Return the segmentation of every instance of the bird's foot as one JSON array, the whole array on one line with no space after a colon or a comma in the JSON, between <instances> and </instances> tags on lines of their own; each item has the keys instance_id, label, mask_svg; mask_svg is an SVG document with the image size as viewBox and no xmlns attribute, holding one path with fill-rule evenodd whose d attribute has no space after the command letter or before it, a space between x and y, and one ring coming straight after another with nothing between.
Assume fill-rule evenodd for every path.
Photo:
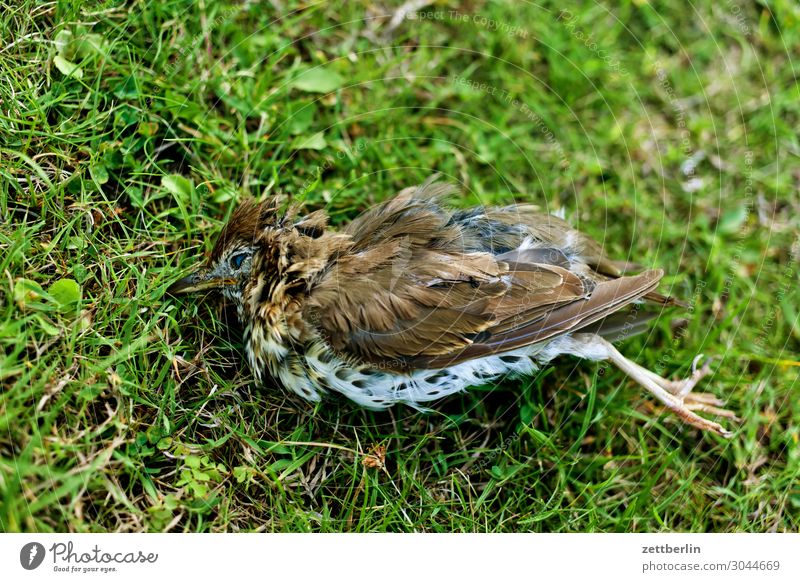
<instances>
[{"instance_id":1,"label":"bird's foot","mask_svg":"<svg viewBox=\"0 0 800 582\"><path fill-rule=\"evenodd\" d=\"M733 412L723 409L724 403L712 394L702 393L692 393L693 389L702 378L710 373L710 366L708 361L698 370L697 364L703 356L694 359L692 375L686 379L674 381L666 379L626 358L610 343L599 336L576 334L574 339L593 345L595 358L609 360L648 391L666 407L683 421L695 427L715 433L727 438L733 434L718 423L700 416L697 412L713 414L734 420L738 420Z\"/></svg>"},{"instance_id":2,"label":"bird's foot","mask_svg":"<svg viewBox=\"0 0 800 582\"><path fill-rule=\"evenodd\" d=\"M740 420L734 413L721 407L725 405L723 401L713 394L701 392L692 392L696 385L705 377L711 373L711 358L706 359L702 366L698 370L697 363L703 359L703 355L699 354L692 362L692 374L687 378L680 380L667 380L657 376L661 380L659 383L663 388L683 402L687 410L709 413L736 421Z\"/></svg>"}]
</instances>

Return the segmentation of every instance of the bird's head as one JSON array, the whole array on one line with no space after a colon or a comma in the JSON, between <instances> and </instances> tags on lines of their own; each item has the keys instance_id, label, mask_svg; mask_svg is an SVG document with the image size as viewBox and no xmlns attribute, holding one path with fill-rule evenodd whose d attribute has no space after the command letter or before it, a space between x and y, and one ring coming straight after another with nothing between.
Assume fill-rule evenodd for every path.
<instances>
[{"instance_id":1,"label":"bird's head","mask_svg":"<svg viewBox=\"0 0 800 582\"><path fill-rule=\"evenodd\" d=\"M263 240L266 230L277 225L277 202L258 203L248 200L239 205L220 234L208 259L193 273L174 283L167 291L173 295L213 290L218 290L231 300L240 299L251 274L256 253L263 244Z\"/></svg>"},{"instance_id":2,"label":"bird's head","mask_svg":"<svg viewBox=\"0 0 800 582\"><path fill-rule=\"evenodd\" d=\"M245 201L239 205L222 231L207 261L192 274L174 283L167 291L172 295L212 290L217 290L238 306L241 314L246 304L275 303L293 289L301 288L313 274L321 270L332 252L338 247L342 236L326 232L327 215L320 211L312 213L301 219L297 218L297 207L291 207L282 213L277 197L264 202Z\"/></svg>"}]
</instances>

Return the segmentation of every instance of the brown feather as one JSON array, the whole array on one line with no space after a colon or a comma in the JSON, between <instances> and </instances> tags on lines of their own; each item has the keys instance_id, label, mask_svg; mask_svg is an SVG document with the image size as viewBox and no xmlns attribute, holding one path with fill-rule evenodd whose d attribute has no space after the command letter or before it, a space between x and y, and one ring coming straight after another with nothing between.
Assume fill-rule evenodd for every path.
<instances>
[{"instance_id":1,"label":"brown feather","mask_svg":"<svg viewBox=\"0 0 800 582\"><path fill-rule=\"evenodd\" d=\"M604 256L599 245L558 218L539 214L529 205L485 211L466 226L438 202L451 188L429 181L417 188L410 188L358 217L344 231L350 242L344 251L336 255L313 285L302 309L307 317L340 355L379 364L391 360L392 369L448 366L475 357L502 352L549 339L591 323L653 291L662 273L656 270L631 277L619 277L619 270ZM481 223L499 236L499 246L512 248L499 254L467 250L478 246ZM532 239L540 246L519 248L526 239Z\"/></svg>"},{"instance_id":2,"label":"brown feather","mask_svg":"<svg viewBox=\"0 0 800 582\"><path fill-rule=\"evenodd\" d=\"M258 202L252 199L247 199L240 203L221 232L211 253L209 264L213 263L219 260L225 250L239 242L246 244L250 244L258 239L265 227L276 222L281 199L273 197L264 202Z\"/></svg>"},{"instance_id":3,"label":"brown feather","mask_svg":"<svg viewBox=\"0 0 800 582\"><path fill-rule=\"evenodd\" d=\"M421 357L413 359L413 366L435 368L446 367L463 361L496 353L501 353L550 339L556 336L582 328L603 318L647 293L656 286L663 273L657 270L638 275L599 283L591 296L581 301L575 301L565 306L551 310L544 316L531 321L522 321L511 329L500 333L494 333L495 327L489 327L486 331L488 335L485 341L475 343L459 352L445 357L429 358Z\"/></svg>"}]
</instances>

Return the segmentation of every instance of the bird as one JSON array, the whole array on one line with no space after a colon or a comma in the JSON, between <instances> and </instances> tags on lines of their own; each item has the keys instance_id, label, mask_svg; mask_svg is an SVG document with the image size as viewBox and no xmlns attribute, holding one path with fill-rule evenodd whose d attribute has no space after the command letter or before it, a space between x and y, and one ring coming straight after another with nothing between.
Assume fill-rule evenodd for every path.
<instances>
[{"instance_id":1,"label":"bird","mask_svg":"<svg viewBox=\"0 0 800 582\"><path fill-rule=\"evenodd\" d=\"M333 229L324 209L302 214L300 204L287 204L277 196L239 202L202 266L167 288L171 296L216 290L235 306L243 331L245 357L258 383L267 384L270 379L309 402L318 403L326 393L339 393L365 408L380 410L400 403L425 411L431 403L475 386L498 382L508 376L529 376L563 354L615 365L684 423L726 438L733 433L702 414L738 420L717 396L692 390L710 371L709 362L698 368L699 356L693 360L691 376L678 380L669 380L624 357L613 343L645 329L654 308L683 304L655 291L665 271L609 259L596 241L556 216L540 212L534 204L454 209L447 202L458 190L436 174L363 212L343 228Z\"/></svg>"}]
</instances>

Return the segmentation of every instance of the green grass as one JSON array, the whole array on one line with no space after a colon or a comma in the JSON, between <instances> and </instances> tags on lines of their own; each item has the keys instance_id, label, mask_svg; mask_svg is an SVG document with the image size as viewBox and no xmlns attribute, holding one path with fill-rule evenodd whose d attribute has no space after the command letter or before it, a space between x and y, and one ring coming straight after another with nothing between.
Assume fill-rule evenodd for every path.
<instances>
[{"instance_id":1,"label":"green grass","mask_svg":"<svg viewBox=\"0 0 800 582\"><path fill-rule=\"evenodd\" d=\"M432 17L405 21L390 32L391 9L364 2L273 4L177 1L35 2L0 1L0 436L0 531L797 531L800 526L800 431L799 352L800 98L792 55L800 54L800 10L791 0L711 2L682 6L634 1L613 8L587 1L559 16L558 3L435 3ZM442 403L428 416L405 408L371 414L335 397L312 406L273 387L256 387L243 363L234 317L212 300L165 298L164 289L202 257L239 198L284 193L326 210L337 224L435 171L441 172L465 191L453 204L536 202L601 240L610 255L666 269L664 289L689 301L691 309L666 311L646 333L620 346L629 357L666 375L685 374L697 353L715 357L715 374L703 383L743 418L729 442L680 425L613 367L563 358L534 378L480 389ZM377 446L386 448L384 469L368 465Z\"/></svg>"}]
</instances>

